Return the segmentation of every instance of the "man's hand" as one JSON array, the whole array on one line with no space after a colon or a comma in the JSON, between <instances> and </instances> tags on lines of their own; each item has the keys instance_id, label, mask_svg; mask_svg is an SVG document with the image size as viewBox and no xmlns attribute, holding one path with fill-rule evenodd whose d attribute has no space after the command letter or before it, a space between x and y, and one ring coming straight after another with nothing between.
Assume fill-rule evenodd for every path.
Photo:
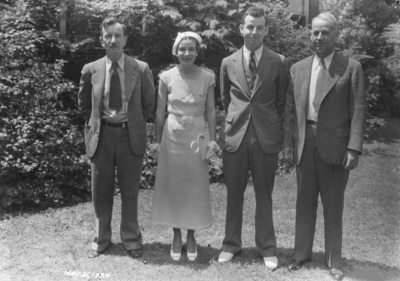
<instances>
[{"instance_id":1,"label":"man's hand","mask_svg":"<svg viewBox=\"0 0 400 281\"><path fill-rule=\"evenodd\" d=\"M287 147L283 149L283 152L285 160L290 164L293 164L293 148Z\"/></svg>"},{"instance_id":2,"label":"man's hand","mask_svg":"<svg viewBox=\"0 0 400 281\"><path fill-rule=\"evenodd\" d=\"M359 156L358 152L353 150L347 149L349 150L346 150L343 161L342 160L342 165L345 169L350 170L354 169L358 166Z\"/></svg>"}]
</instances>

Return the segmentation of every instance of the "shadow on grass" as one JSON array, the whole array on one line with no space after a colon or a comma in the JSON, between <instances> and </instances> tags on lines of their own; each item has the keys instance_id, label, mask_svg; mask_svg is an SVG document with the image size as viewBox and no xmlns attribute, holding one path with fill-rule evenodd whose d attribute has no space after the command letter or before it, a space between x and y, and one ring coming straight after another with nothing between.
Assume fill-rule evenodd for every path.
<instances>
[{"instance_id":1,"label":"shadow on grass","mask_svg":"<svg viewBox=\"0 0 400 281\"><path fill-rule=\"evenodd\" d=\"M383 263L354 259L355 258L348 258L342 257L343 265L342 269L344 272L345 276L355 280L370 281L380 281L395 280L391 277L396 276L400 276L400 270L399 268L387 266ZM324 252L313 252L312 260L304 265L304 269L300 270L317 269L324 270L328 271L328 267L325 262L325 256ZM281 268L287 268L292 261L293 249L283 248L278 248L278 256Z\"/></svg>"},{"instance_id":2,"label":"shadow on grass","mask_svg":"<svg viewBox=\"0 0 400 281\"><path fill-rule=\"evenodd\" d=\"M343 265L342 269L344 272L345 276L351 278L355 280L370 281L381 281L392 280L386 275L393 276L400 276L400 269L398 268L386 266L384 263L373 262L369 261L364 261L352 258L343 258ZM312 262L307 263L304 267L304 269L312 269L329 270L325 262L325 254L322 252L313 253Z\"/></svg>"},{"instance_id":3,"label":"shadow on grass","mask_svg":"<svg viewBox=\"0 0 400 281\"><path fill-rule=\"evenodd\" d=\"M173 261L170 257L170 244L157 242L155 243L148 243L143 245L143 256L139 259L143 264L151 266L152 265L157 266L170 265L188 267L194 270L199 271L204 270L211 266L224 266L224 264L220 264L216 261L221 250L210 246L204 246L198 245L198 259L194 262L190 262L186 256L186 248L183 244L182 251L182 256L179 262ZM343 270L346 276L355 280L370 281L381 281L392 280L389 276L400 276L400 268L392 267L387 266L383 263L355 259L353 258L343 258ZM261 257L255 248L243 248L241 252L234 257L231 264L241 266L252 264L258 264L263 267L263 262ZM314 252L311 262L306 263L302 270L313 270L317 269L329 271L325 262L325 256L323 252ZM279 266L277 270L285 270L292 261L293 249L289 248L278 248L277 253L279 261ZM128 256L121 243L111 245L111 248L104 253L105 256Z\"/></svg>"}]
</instances>

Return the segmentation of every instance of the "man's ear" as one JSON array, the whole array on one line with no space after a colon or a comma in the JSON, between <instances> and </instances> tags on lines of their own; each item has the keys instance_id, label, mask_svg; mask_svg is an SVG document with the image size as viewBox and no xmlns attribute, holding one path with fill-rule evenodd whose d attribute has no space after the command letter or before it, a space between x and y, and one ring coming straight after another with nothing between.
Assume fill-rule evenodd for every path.
<instances>
[{"instance_id":1,"label":"man's ear","mask_svg":"<svg viewBox=\"0 0 400 281\"><path fill-rule=\"evenodd\" d=\"M100 41L102 47L105 47L105 45L102 37L99 37L99 41Z\"/></svg>"},{"instance_id":2,"label":"man's ear","mask_svg":"<svg viewBox=\"0 0 400 281\"><path fill-rule=\"evenodd\" d=\"M338 30L336 30L336 40L338 40L340 35L340 31Z\"/></svg>"},{"instance_id":3,"label":"man's ear","mask_svg":"<svg viewBox=\"0 0 400 281\"><path fill-rule=\"evenodd\" d=\"M242 24L240 24L239 29L241 34L243 35L243 31L244 25Z\"/></svg>"},{"instance_id":4,"label":"man's ear","mask_svg":"<svg viewBox=\"0 0 400 281\"><path fill-rule=\"evenodd\" d=\"M267 25L265 28L265 36L267 36L269 32L269 28Z\"/></svg>"}]
</instances>

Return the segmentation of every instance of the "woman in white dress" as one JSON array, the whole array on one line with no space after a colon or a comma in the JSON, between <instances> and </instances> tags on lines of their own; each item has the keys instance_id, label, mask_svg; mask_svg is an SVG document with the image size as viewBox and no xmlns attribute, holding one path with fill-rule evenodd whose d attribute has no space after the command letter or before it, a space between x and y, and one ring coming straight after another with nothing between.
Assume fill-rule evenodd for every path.
<instances>
[{"instance_id":1,"label":"woman in white dress","mask_svg":"<svg viewBox=\"0 0 400 281\"><path fill-rule=\"evenodd\" d=\"M214 95L215 79L214 74L210 71L195 65L195 61L200 52L201 37L193 32L178 33L171 53L179 59L179 64L173 68L160 74L155 127L155 143L151 145L154 157L158 159L151 218L151 224L159 225L173 228L174 237L171 246L170 255L173 260L179 261L181 257L182 243L181 229L187 229L187 238L186 242L187 256L190 261L195 261L197 257L197 246L194 235L195 231L212 226L211 206L209 190L208 159L214 155L219 148L215 141L216 131L216 120Z\"/></svg>"}]
</instances>

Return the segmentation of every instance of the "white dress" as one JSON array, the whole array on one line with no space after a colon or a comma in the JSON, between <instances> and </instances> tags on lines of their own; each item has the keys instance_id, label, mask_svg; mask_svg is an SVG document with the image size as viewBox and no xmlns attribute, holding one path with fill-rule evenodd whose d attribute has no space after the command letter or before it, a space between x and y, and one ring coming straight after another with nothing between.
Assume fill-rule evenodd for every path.
<instances>
[{"instance_id":1,"label":"white dress","mask_svg":"<svg viewBox=\"0 0 400 281\"><path fill-rule=\"evenodd\" d=\"M203 68L195 80L182 79L176 67L162 73L160 77L160 83L164 83L168 89L168 116L164 125L160 147L151 214L151 224L175 228L198 230L210 227L212 223L211 206L209 188L208 160L202 160L198 146L199 134L209 134L207 125L204 118L208 88L215 86L215 76Z\"/></svg>"}]
</instances>

